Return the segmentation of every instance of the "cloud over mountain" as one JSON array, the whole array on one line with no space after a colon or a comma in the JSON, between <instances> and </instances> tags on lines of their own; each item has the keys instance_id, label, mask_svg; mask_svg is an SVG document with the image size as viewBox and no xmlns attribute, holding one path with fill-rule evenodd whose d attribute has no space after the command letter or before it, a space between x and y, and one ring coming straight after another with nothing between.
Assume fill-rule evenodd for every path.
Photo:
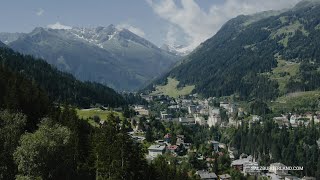
<instances>
[{"instance_id":1,"label":"cloud over mountain","mask_svg":"<svg viewBox=\"0 0 320 180\"><path fill-rule=\"evenodd\" d=\"M216 33L226 21L238 15L245 14L250 14L268 10L280 10L286 8L290 8L301 0L267 0L269 1L261 0L226 0L219 3L212 4L207 11L203 9L197 4L195 0L180 0L180 5L174 0L166 0L160 1L150 0L146 0L156 14L163 19L167 21L171 24L179 28L187 35L185 39L188 43L188 48L193 49L201 43ZM169 28L167 37L174 37L172 33L173 33L172 28ZM175 40L170 39L171 43Z\"/></svg>"}]
</instances>

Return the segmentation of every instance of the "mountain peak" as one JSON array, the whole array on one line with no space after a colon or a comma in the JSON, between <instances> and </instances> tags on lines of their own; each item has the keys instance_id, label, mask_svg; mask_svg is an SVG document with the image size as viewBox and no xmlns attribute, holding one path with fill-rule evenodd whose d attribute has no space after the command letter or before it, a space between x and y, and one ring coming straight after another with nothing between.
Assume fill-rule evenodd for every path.
<instances>
[{"instance_id":1,"label":"mountain peak","mask_svg":"<svg viewBox=\"0 0 320 180\"><path fill-rule=\"evenodd\" d=\"M149 81L165 71L177 61L179 57L162 50L147 40L126 29L119 29L112 25L105 27L88 28L80 27L73 27L72 29L50 28L39 27L15 41L10 43L10 47L17 51L43 58L51 64L55 65L58 69L72 73L79 79L87 81L94 81L106 84L118 90L135 90L142 86Z\"/></svg>"}]
</instances>

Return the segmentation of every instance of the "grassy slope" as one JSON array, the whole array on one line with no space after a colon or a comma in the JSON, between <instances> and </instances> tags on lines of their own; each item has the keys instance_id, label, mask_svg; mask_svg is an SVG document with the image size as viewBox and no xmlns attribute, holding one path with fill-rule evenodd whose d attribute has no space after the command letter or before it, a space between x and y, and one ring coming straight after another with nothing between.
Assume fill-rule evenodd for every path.
<instances>
[{"instance_id":1,"label":"grassy slope","mask_svg":"<svg viewBox=\"0 0 320 180\"><path fill-rule=\"evenodd\" d=\"M124 119L124 117L122 113L106 110L102 110L98 108L93 108L89 109L77 109L77 113L79 117L88 121L90 125L97 126L99 125L95 122L94 123L93 117L96 116L100 117L101 120L107 120L107 117L109 113L115 113L115 116L119 116L121 118L119 119Z\"/></svg>"},{"instance_id":2,"label":"grassy slope","mask_svg":"<svg viewBox=\"0 0 320 180\"><path fill-rule=\"evenodd\" d=\"M274 111L279 112L283 111L284 112L289 112L293 110L294 109L298 109L302 111L310 111L314 109L312 107L318 108L319 101L320 97L320 91L309 91L307 92L301 92L291 93L284 96L280 97L275 101L271 103L271 107Z\"/></svg>"},{"instance_id":3,"label":"grassy slope","mask_svg":"<svg viewBox=\"0 0 320 180\"><path fill-rule=\"evenodd\" d=\"M272 72L270 76L270 78L277 81L279 85L279 87L280 93L284 93L286 89L285 88L286 85L291 77L296 75L299 71L299 63L296 63L283 60L278 60L278 66L272 70ZM288 73L284 76L280 74L286 73Z\"/></svg>"},{"instance_id":4,"label":"grassy slope","mask_svg":"<svg viewBox=\"0 0 320 180\"><path fill-rule=\"evenodd\" d=\"M273 80L277 81L279 85L279 88L280 94L284 95L287 91L286 90L286 85L288 84L290 77L292 77L296 75L299 71L300 64L298 63L293 62L284 60L282 60L278 58L277 63L278 61L277 67L272 70L271 72L263 73L261 74L268 77Z\"/></svg>"},{"instance_id":5,"label":"grassy slope","mask_svg":"<svg viewBox=\"0 0 320 180\"><path fill-rule=\"evenodd\" d=\"M152 95L168 95L168 96L176 98L180 96L191 94L191 93L195 87L194 85L190 86L186 86L182 88L178 88L179 81L176 81L178 80L172 78L168 78L168 82L166 85L162 86L158 86L156 87L156 91L153 92Z\"/></svg>"},{"instance_id":6,"label":"grassy slope","mask_svg":"<svg viewBox=\"0 0 320 180\"><path fill-rule=\"evenodd\" d=\"M289 38L293 37L295 34L297 30L299 30L306 36L310 35L309 34L305 29L303 25L298 21L293 22L295 23L290 23L290 25L285 26L279 29L271 34L271 38L274 39L278 36L280 36L285 35L283 39L278 42L283 45L285 47L289 46L288 45ZM287 20L283 17L279 20L283 23L287 22L285 21Z\"/></svg>"}]
</instances>

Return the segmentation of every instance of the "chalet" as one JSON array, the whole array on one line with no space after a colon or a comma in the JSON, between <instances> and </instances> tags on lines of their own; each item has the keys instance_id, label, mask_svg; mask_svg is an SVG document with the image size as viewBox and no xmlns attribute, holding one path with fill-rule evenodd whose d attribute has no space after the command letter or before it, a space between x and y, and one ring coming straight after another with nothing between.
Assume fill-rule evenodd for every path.
<instances>
[{"instance_id":1,"label":"chalet","mask_svg":"<svg viewBox=\"0 0 320 180\"><path fill-rule=\"evenodd\" d=\"M289 120L284 118L276 117L278 118L273 118L274 122L278 124L279 127L285 126L283 125L289 126Z\"/></svg>"},{"instance_id":2,"label":"chalet","mask_svg":"<svg viewBox=\"0 0 320 180\"><path fill-rule=\"evenodd\" d=\"M228 111L228 115L229 114L237 113L237 109L235 104L230 103L226 102L220 102L220 107L223 108Z\"/></svg>"},{"instance_id":3,"label":"chalet","mask_svg":"<svg viewBox=\"0 0 320 180\"><path fill-rule=\"evenodd\" d=\"M221 118L219 114L213 114L215 115L210 115L208 119L207 123L209 127L216 126L217 126L221 124Z\"/></svg>"},{"instance_id":4,"label":"chalet","mask_svg":"<svg viewBox=\"0 0 320 180\"><path fill-rule=\"evenodd\" d=\"M147 110L147 109L143 107L144 108L139 107L141 108L137 108L133 109L140 115L147 116L149 116L149 110Z\"/></svg>"},{"instance_id":5,"label":"chalet","mask_svg":"<svg viewBox=\"0 0 320 180\"><path fill-rule=\"evenodd\" d=\"M206 125L207 124L204 118L200 116L198 115L200 114L196 114L194 115L195 123L201 125Z\"/></svg>"},{"instance_id":6,"label":"chalet","mask_svg":"<svg viewBox=\"0 0 320 180\"><path fill-rule=\"evenodd\" d=\"M148 149L149 155L150 157L154 157L153 158L158 156L159 155L163 155L165 152L166 146L164 145L151 145Z\"/></svg>"},{"instance_id":7,"label":"chalet","mask_svg":"<svg viewBox=\"0 0 320 180\"><path fill-rule=\"evenodd\" d=\"M200 108L199 111L200 114L203 115L209 115L209 109L205 108Z\"/></svg>"},{"instance_id":8,"label":"chalet","mask_svg":"<svg viewBox=\"0 0 320 180\"><path fill-rule=\"evenodd\" d=\"M193 124L195 123L195 121L194 117L179 117L179 122L186 125Z\"/></svg>"},{"instance_id":9,"label":"chalet","mask_svg":"<svg viewBox=\"0 0 320 180\"><path fill-rule=\"evenodd\" d=\"M260 174L260 170L256 167L260 167L259 166L257 162L245 162L243 165L243 174L246 175L251 175L253 176L258 175Z\"/></svg>"},{"instance_id":10,"label":"chalet","mask_svg":"<svg viewBox=\"0 0 320 180\"><path fill-rule=\"evenodd\" d=\"M270 167L269 172L272 173L277 174L275 175L282 176L288 174L288 170L285 170L282 168L286 167L284 164L280 163L273 163L269 165L271 166Z\"/></svg>"},{"instance_id":11,"label":"chalet","mask_svg":"<svg viewBox=\"0 0 320 180\"><path fill-rule=\"evenodd\" d=\"M220 115L220 109L218 108L214 108L210 110L209 114L212 115Z\"/></svg>"},{"instance_id":12,"label":"chalet","mask_svg":"<svg viewBox=\"0 0 320 180\"><path fill-rule=\"evenodd\" d=\"M161 118L162 120L171 119L172 119L172 115L167 113L166 111L162 111L160 112Z\"/></svg>"},{"instance_id":13,"label":"chalet","mask_svg":"<svg viewBox=\"0 0 320 180\"><path fill-rule=\"evenodd\" d=\"M238 170L243 172L245 164L252 162L253 162L253 160L252 156L244 157L242 156L241 158L236 160L232 161L231 166L236 169L238 169Z\"/></svg>"},{"instance_id":14,"label":"chalet","mask_svg":"<svg viewBox=\"0 0 320 180\"><path fill-rule=\"evenodd\" d=\"M201 170L203 171L197 171L196 173L200 178L202 180L216 180L218 179L216 174L215 173L211 173L207 171Z\"/></svg>"},{"instance_id":15,"label":"chalet","mask_svg":"<svg viewBox=\"0 0 320 180\"><path fill-rule=\"evenodd\" d=\"M175 145L169 145L171 146L167 146L167 150L172 153L175 153L179 151L179 146Z\"/></svg>"}]
</instances>

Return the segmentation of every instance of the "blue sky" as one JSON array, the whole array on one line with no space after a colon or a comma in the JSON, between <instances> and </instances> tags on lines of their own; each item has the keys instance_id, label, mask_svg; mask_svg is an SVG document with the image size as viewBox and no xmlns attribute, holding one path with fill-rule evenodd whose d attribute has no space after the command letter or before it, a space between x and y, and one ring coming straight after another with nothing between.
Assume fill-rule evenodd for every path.
<instances>
[{"instance_id":1,"label":"blue sky","mask_svg":"<svg viewBox=\"0 0 320 180\"><path fill-rule=\"evenodd\" d=\"M183 44L188 45L192 48L196 47L201 42L215 34L226 21L240 14L249 14L261 11L273 9L280 9L290 7L300 0L195 0L89 0L2 0L0 8L0 32L29 32L36 27L46 27L51 24L60 23L68 26L87 27L107 26L113 24L119 27L125 27L133 31L160 46L162 43L175 44Z\"/></svg>"}]
</instances>

